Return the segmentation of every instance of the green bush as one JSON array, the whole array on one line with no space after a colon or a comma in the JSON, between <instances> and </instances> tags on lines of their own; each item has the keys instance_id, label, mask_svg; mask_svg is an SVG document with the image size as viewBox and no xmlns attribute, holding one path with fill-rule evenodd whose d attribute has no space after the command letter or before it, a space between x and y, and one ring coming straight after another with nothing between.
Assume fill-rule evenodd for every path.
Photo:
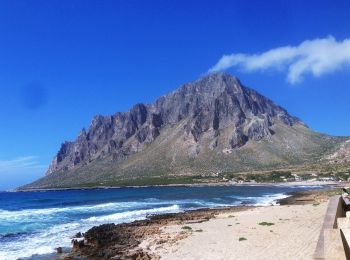
<instances>
[{"instance_id":1,"label":"green bush","mask_svg":"<svg viewBox=\"0 0 350 260\"><path fill-rule=\"evenodd\" d=\"M183 226L182 229L186 230L190 230L189 231L193 229L189 226Z\"/></svg>"},{"instance_id":2,"label":"green bush","mask_svg":"<svg viewBox=\"0 0 350 260\"><path fill-rule=\"evenodd\" d=\"M260 224L258 225L265 226L271 226L275 224L271 222L261 222L257 224Z\"/></svg>"}]
</instances>

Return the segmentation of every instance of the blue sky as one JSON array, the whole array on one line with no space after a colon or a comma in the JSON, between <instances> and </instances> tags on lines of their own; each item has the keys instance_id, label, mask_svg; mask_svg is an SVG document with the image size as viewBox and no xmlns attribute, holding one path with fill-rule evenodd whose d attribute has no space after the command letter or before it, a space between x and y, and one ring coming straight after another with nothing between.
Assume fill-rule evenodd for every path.
<instances>
[{"instance_id":1,"label":"blue sky","mask_svg":"<svg viewBox=\"0 0 350 260\"><path fill-rule=\"evenodd\" d=\"M334 135L350 135L350 69L349 60L338 61L348 49L348 39L350 35L350 1L219 1L123 1L25 0L7 1L0 2L0 189L11 188L33 180L43 175L49 163L64 140L74 140L82 127L88 127L93 116L97 114L107 115L119 111L126 111L136 102L152 102L159 96L177 88L180 84L196 79L217 65L216 69L225 70L239 77L244 84L257 90L305 121L314 130ZM290 70L305 62L309 66L297 80L291 81ZM280 55L281 46L283 56L288 49L294 53L290 58L269 59L270 53ZM231 58L227 67L219 64L223 55ZM317 49L318 43L324 39L326 49ZM311 42L311 50L303 48L305 41ZM306 62L319 59L324 62L320 64ZM259 62L259 66L252 66Z\"/></svg>"}]
</instances>

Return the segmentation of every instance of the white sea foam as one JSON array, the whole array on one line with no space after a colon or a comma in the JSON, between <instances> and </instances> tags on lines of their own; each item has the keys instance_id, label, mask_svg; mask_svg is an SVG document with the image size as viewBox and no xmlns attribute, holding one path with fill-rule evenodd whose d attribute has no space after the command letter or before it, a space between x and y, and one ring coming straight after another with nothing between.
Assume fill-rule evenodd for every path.
<instances>
[{"instance_id":1,"label":"white sea foam","mask_svg":"<svg viewBox=\"0 0 350 260\"><path fill-rule=\"evenodd\" d=\"M73 213L96 212L106 210L111 210L109 211L117 210L121 210L130 208L145 207L143 206L168 204L170 202L164 202L160 201L156 202L136 201L126 202L107 203L95 205L81 206L66 207L58 208L34 209L27 209L15 211L5 210L0 210L0 221L8 220L15 221L17 220L22 222L24 218L46 218L52 215L63 213Z\"/></svg>"},{"instance_id":2,"label":"white sea foam","mask_svg":"<svg viewBox=\"0 0 350 260\"><path fill-rule=\"evenodd\" d=\"M317 189L326 187L323 185L294 185L296 186L291 186L291 188L299 188L310 189L314 188Z\"/></svg>"},{"instance_id":3,"label":"white sea foam","mask_svg":"<svg viewBox=\"0 0 350 260\"><path fill-rule=\"evenodd\" d=\"M11 242L6 242L2 243L0 250L0 259L11 260L26 257L31 257L34 255L40 255L54 253L56 247L69 247L70 245L71 237L75 234L80 231L85 231L91 226L84 226L77 222L73 222L71 223L59 224L40 232L31 234L27 236Z\"/></svg>"},{"instance_id":4,"label":"white sea foam","mask_svg":"<svg viewBox=\"0 0 350 260\"><path fill-rule=\"evenodd\" d=\"M210 202L203 200L194 199L176 200L164 201L156 199L149 199L142 201L120 202L106 203L94 205L77 206L69 207L60 207L41 209L27 209L14 211L8 210L0 210L0 221L23 222L25 219L29 221L52 218L65 213L80 213L106 211L123 211L126 209L133 209L142 208L150 206L157 206L173 204L181 205L190 203L193 204L198 205L198 207L212 207L229 206L232 204L229 204Z\"/></svg>"},{"instance_id":5,"label":"white sea foam","mask_svg":"<svg viewBox=\"0 0 350 260\"><path fill-rule=\"evenodd\" d=\"M113 222L122 220L127 219L143 218L150 214L157 214L171 212L179 212L181 208L177 205L171 205L173 206L148 209L131 211L124 212L107 215L103 216L95 217L91 217L85 220L85 221L90 222Z\"/></svg>"},{"instance_id":6,"label":"white sea foam","mask_svg":"<svg viewBox=\"0 0 350 260\"><path fill-rule=\"evenodd\" d=\"M291 196L284 193L278 193L276 194L270 194L259 196L241 196L237 195L231 196L229 197L234 198L238 200L239 204L243 205L262 206L278 205L278 200Z\"/></svg>"},{"instance_id":7,"label":"white sea foam","mask_svg":"<svg viewBox=\"0 0 350 260\"><path fill-rule=\"evenodd\" d=\"M265 195L261 197L260 198L257 203L254 204L254 206L265 206L274 205L278 205L278 200L291 196L283 193L277 193L279 194Z\"/></svg>"},{"instance_id":8,"label":"white sea foam","mask_svg":"<svg viewBox=\"0 0 350 260\"><path fill-rule=\"evenodd\" d=\"M77 232L84 232L86 231L95 225L106 223L115 223L128 222L143 219L148 215L166 213L173 213L178 212L182 209L177 205L173 205L166 207L154 208L139 210L135 210L89 218L74 222L56 225L38 233L31 234L25 237L15 241L2 243L0 250L0 259L12 260L25 257L30 257L34 255L38 255L54 253L56 247L69 247L71 239Z\"/></svg>"}]
</instances>

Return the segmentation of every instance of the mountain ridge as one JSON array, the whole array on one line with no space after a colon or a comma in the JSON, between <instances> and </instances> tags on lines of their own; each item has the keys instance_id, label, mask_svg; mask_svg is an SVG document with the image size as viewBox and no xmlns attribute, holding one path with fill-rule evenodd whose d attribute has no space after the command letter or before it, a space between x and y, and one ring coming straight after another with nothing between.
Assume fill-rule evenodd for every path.
<instances>
[{"instance_id":1,"label":"mountain ridge","mask_svg":"<svg viewBox=\"0 0 350 260\"><path fill-rule=\"evenodd\" d=\"M298 164L302 163L309 159L321 158L325 152L314 152L324 149L328 144L330 150L341 142L340 139L316 133L309 129L299 118L290 115L287 111L253 89L246 87L235 77L227 73L211 73L197 80L184 84L176 90L162 96L150 104L136 104L128 112L118 112L110 116L95 116L88 130L82 129L75 142L64 142L49 167L46 176L28 187L60 186L63 182L65 186L76 185L80 182L72 180L79 175L82 183L111 182L115 179L125 179L151 175L156 176L206 174L214 172L232 171ZM168 163L164 166L159 158Z\"/></svg>"}]
</instances>

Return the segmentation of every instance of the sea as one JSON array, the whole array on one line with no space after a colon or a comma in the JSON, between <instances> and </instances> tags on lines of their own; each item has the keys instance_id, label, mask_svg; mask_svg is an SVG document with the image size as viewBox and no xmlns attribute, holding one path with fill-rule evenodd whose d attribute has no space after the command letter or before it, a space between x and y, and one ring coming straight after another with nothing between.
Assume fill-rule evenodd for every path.
<instances>
[{"instance_id":1,"label":"sea","mask_svg":"<svg viewBox=\"0 0 350 260\"><path fill-rule=\"evenodd\" d=\"M215 208L229 206L261 206L276 205L278 200L289 196L291 192L305 190L325 188L324 186L245 185L233 185L229 186L184 186L162 187L121 188L49 191L25 192L0 192L0 260L25 259L47 259L49 255L55 252L55 248L62 247L66 250L70 248L72 238L79 232L84 232L94 226L109 223L121 223L144 219L149 215L182 212L188 210L204 208Z\"/></svg>"}]
</instances>

